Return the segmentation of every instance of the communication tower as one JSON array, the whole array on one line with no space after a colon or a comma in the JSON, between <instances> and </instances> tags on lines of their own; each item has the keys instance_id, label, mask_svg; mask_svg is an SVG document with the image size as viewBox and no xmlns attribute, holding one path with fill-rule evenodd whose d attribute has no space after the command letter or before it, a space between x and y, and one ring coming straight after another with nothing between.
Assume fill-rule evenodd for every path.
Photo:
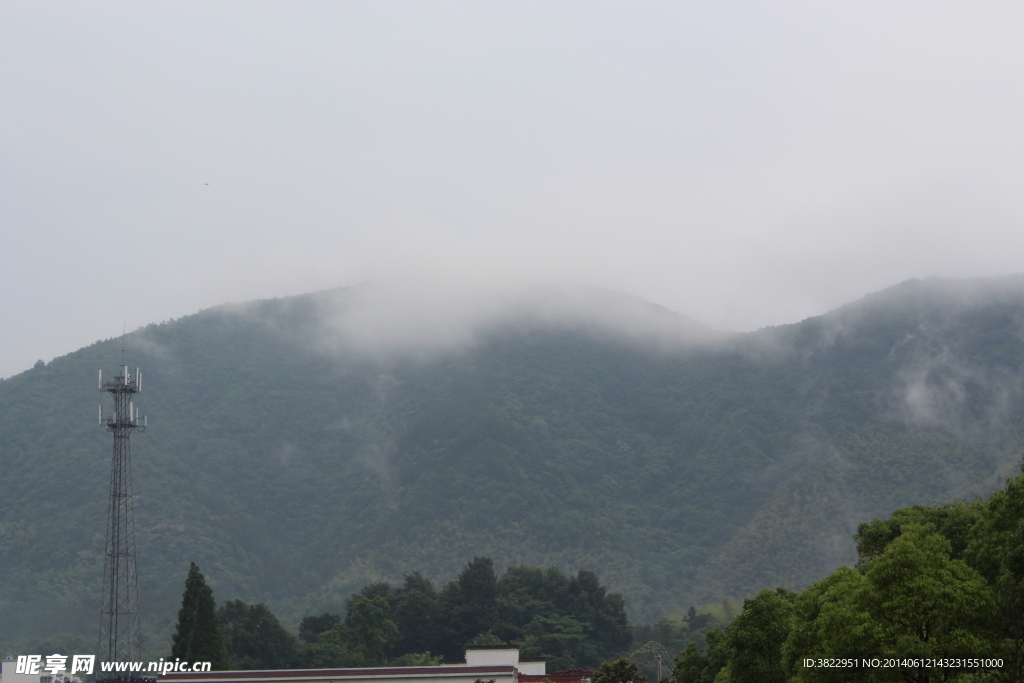
<instances>
[{"instance_id":1,"label":"communication tower","mask_svg":"<svg viewBox=\"0 0 1024 683\"><path fill-rule=\"evenodd\" d=\"M134 430L143 431L147 426L147 417L141 418L132 398L142 389L142 375L138 367L133 377L127 365L121 365L119 374L111 381L103 382L103 370L99 370L99 389L110 394L115 402L113 415L105 418L102 404L99 408L99 424L114 435L110 474L110 487L99 636L99 658L108 661L141 660L141 645L130 451L130 435Z\"/></svg>"}]
</instances>

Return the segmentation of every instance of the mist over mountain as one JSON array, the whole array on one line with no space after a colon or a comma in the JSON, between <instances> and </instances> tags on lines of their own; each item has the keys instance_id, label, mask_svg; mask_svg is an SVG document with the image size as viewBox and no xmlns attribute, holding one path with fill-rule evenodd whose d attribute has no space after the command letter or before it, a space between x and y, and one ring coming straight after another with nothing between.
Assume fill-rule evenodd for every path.
<instances>
[{"instance_id":1,"label":"mist over mountain","mask_svg":"<svg viewBox=\"0 0 1024 683\"><path fill-rule=\"evenodd\" d=\"M633 621L653 621L667 611L777 585L800 589L856 557L852 537L857 524L904 506L988 493L1019 465L1024 407L1024 276L989 279L907 281L815 318L745 334L721 333L656 305L616 292L555 286L520 289L370 285L215 308L133 332L125 338L125 364L143 367L146 387L138 402L151 427L132 439L141 604L148 650L160 651L169 637L189 560L201 565L219 600L264 601L292 626L303 615L340 607L348 595L369 581L396 580L417 569L437 583L448 580L475 555L490 555L499 567L522 564L594 570L611 590L622 592ZM110 436L95 424L96 369L114 370L121 358L121 338L102 341L0 382L0 637L26 638L64 631L93 636L98 611L109 466Z\"/></svg>"}]
</instances>

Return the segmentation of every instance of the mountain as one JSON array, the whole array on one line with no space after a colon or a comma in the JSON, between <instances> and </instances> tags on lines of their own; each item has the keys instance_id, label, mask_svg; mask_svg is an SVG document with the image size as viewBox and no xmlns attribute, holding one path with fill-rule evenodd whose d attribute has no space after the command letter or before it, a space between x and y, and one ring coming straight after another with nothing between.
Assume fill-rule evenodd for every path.
<instances>
[{"instance_id":1,"label":"mountain","mask_svg":"<svg viewBox=\"0 0 1024 683\"><path fill-rule=\"evenodd\" d=\"M777 585L801 588L856 557L851 537L858 524L908 505L989 493L1020 465L1024 408L1024 275L997 279L908 281L815 318L745 334L720 333L655 305L616 292L552 287L506 292L363 286L212 309L135 331L124 338L125 364L143 367L146 388L138 400L150 428L132 438L140 588L146 649L161 655L166 648L190 560L200 565L219 600L264 601L292 627L305 614L340 608L345 598L366 583L420 571L437 583L449 580L476 554L492 557L498 567L520 564L594 570L609 589L623 593L632 620L649 622L674 609ZM58 630L94 638L97 622L111 437L96 424L96 369L115 370L121 358L121 337L99 342L0 382L0 638L44 637Z\"/></svg>"}]
</instances>

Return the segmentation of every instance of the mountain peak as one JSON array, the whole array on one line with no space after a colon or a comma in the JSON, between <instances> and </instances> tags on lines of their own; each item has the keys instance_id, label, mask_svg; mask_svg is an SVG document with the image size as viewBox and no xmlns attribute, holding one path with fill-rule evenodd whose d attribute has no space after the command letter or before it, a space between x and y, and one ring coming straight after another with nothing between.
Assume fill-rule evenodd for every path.
<instances>
[{"instance_id":1,"label":"mountain peak","mask_svg":"<svg viewBox=\"0 0 1024 683\"><path fill-rule=\"evenodd\" d=\"M261 318L271 324L286 318L292 331L321 346L337 351L369 353L412 353L418 355L469 347L486 335L511 329L525 330L538 328L575 329L624 341L644 343L669 348L710 343L728 335L665 308L632 295L600 288L546 283L518 287L478 286L431 282L374 282L280 299L264 300L213 309L224 315Z\"/></svg>"}]
</instances>

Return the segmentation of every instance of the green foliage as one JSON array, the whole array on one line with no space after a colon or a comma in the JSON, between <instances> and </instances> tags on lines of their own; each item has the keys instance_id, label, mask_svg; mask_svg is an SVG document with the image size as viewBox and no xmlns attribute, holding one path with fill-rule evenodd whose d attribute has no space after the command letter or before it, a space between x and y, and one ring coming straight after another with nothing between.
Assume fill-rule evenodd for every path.
<instances>
[{"instance_id":1,"label":"green foliage","mask_svg":"<svg viewBox=\"0 0 1024 683\"><path fill-rule=\"evenodd\" d=\"M593 683L647 683L646 677L638 673L638 665L634 662L626 658L620 658L614 661L601 663L599 671L592 678Z\"/></svg>"},{"instance_id":2,"label":"green foliage","mask_svg":"<svg viewBox=\"0 0 1024 683\"><path fill-rule=\"evenodd\" d=\"M740 681L758 681L764 683L784 683L786 676L783 666L782 648L790 633L790 618L794 594L781 589L775 591L763 590L755 597L744 602L743 610L726 629L726 642L733 655L730 662L730 677Z\"/></svg>"},{"instance_id":3,"label":"green foliage","mask_svg":"<svg viewBox=\"0 0 1024 683\"><path fill-rule=\"evenodd\" d=\"M441 651L444 656L453 659L459 656L459 651L476 636L491 630L497 620L497 579L491 558L475 557L460 573L456 581L447 584L442 590L439 598L445 617L443 627L447 637L448 649Z\"/></svg>"},{"instance_id":4,"label":"green foliage","mask_svg":"<svg viewBox=\"0 0 1024 683\"><path fill-rule=\"evenodd\" d=\"M298 657L298 642L295 636L285 630L276 618L264 604L248 605L239 600L225 602L217 612L225 646L231 659L231 668L238 670L264 670L289 668L296 664Z\"/></svg>"},{"instance_id":5,"label":"green foliage","mask_svg":"<svg viewBox=\"0 0 1024 683\"><path fill-rule=\"evenodd\" d=\"M699 607L691 606L687 609L664 617L653 624L633 626L633 642L651 642L660 645L667 653L682 653L691 643L698 649L707 647L706 634L713 629L723 629L742 609L742 604L736 603L730 599L724 599L720 602ZM645 674L655 675L657 671L657 660L649 662L641 662L642 670Z\"/></svg>"},{"instance_id":6,"label":"green foliage","mask_svg":"<svg viewBox=\"0 0 1024 683\"><path fill-rule=\"evenodd\" d=\"M357 649L353 635L345 624L340 623L320 634L316 642L303 647L300 653L303 668L339 668L367 666L366 654Z\"/></svg>"},{"instance_id":7,"label":"green foliage","mask_svg":"<svg viewBox=\"0 0 1024 683\"><path fill-rule=\"evenodd\" d=\"M929 524L950 543L951 556L955 559L962 559L967 549L971 530L983 514L981 501L967 502L962 500L951 503L932 506L919 505L894 511L889 519L860 524L855 539L857 543L857 552L860 559L858 567L865 570L870 562L881 554L902 532L904 526Z\"/></svg>"},{"instance_id":8,"label":"green foliage","mask_svg":"<svg viewBox=\"0 0 1024 683\"><path fill-rule=\"evenodd\" d=\"M722 629L712 629L706 635L707 649L703 654L695 643L690 643L687 647L675 660L675 667L670 677L673 683L713 683L724 668L728 665L731 652L726 634Z\"/></svg>"},{"instance_id":9,"label":"green foliage","mask_svg":"<svg viewBox=\"0 0 1024 683\"><path fill-rule=\"evenodd\" d=\"M230 659L224 644L216 611L212 591L206 583L205 578L195 563L190 563L177 624L172 641L171 658L189 662L210 662L213 670L229 669Z\"/></svg>"},{"instance_id":10,"label":"green foliage","mask_svg":"<svg viewBox=\"0 0 1024 683\"><path fill-rule=\"evenodd\" d=\"M435 666L441 664L442 660L440 656L434 656L429 651L418 653L410 653L404 654L393 659L388 662L390 666L403 667L430 666Z\"/></svg>"},{"instance_id":11,"label":"green foliage","mask_svg":"<svg viewBox=\"0 0 1024 683\"><path fill-rule=\"evenodd\" d=\"M363 595L353 596L348 603L346 619L319 634L315 642L303 647L300 656L306 667L371 667L385 664L393 645L398 641L399 629L390 618L390 606L386 597L379 595L368 597L367 593L379 592L387 584L378 584L364 588ZM404 653L419 659L430 659L429 652L416 653ZM328 621L321 618L321 623Z\"/></svg>"},{"instance_id":12,"label":"green foliage","mask_svg":"<svg viewBox=\"0 0 1024 683\"><path fill-rule=\"evenodd\" d=\"M328 613L324 613L320 615L304 617L300 623L298 633L299 640L303 643L315 643L320 634L328 630L340 622L340 616Z\"/></svg>"},{"instance_id":13,"label":"green foliage","mask_svg":"<svg viewBox=\"0 0 1024 683\"><path fill-rule=\"evenodd\" d=\"M506 642L499 638L489 631L479 634L475 636L465 644L467 648L499 648L509 646Z\"/></svg>"},{"instance_id":14,"label":"green foliage","mask_svg":"<svg viewBox=\"0 0 1024 683\"><path fill-rule=\"evenodd\" d=\"M398 639L398 629L389 617L390 607L386 598L382 597L356 599L349 607L345 624L353 645L361 654L366 665L375 666L383 664L388 647Z\"/></svg>"},{"instance_id":15,"label":"green foliage","mask_svg":"<svg viewBox=\"0 0 1024 683\"><path fill-rule=\"evenodd\" d=\"M385 663L393 665L412 657L461 659L466 647L517 647L524 660L545 660L552 671L581 665L595 667L608 658L618 656L630 646L631 636L621 595L609 594L594 573L583 570L571 577L554 568L511 567L499 576L495 574L491 558L476 557L439 592L417 572L406 576L403 585L397 589L386 583L369 584L348 599L346 620L319 634L315 642L304 647L301 654L308 666L373 666ZM308 633L330 622L327 614L302 620Z\"/></svg>"},{"instance_id":16,"label":"green foliage","mask_svg":"<svg viewBox=\"0 0 1024 683\"><path fill-rule=\"evenodd\" d=\"M794 680L839 683L856 680L863 673L840 668L802 669L802 658L826 658L840 656L871 656L880 652L877 630L869 614L855 605L855 597L866 590L867 579L860 573L847 567L842 567L798 595L794 601L789 636L782 649L785 669L791 673L796 672Z\"/></svg>"},{"instance_id":17,"label":"green foliage","mask_svg":"<svg viewBox=\"0 0 1024 683\"><path fill-rule=\"evenodd\" d=\"M721 635L714 631L707 633L708 651L705 655L691 642L676 659L673 683L703 683L756 680L801 683L835 683L853 681L903 681L921 683L936 681L1022 681L1021 617L1024 598L1024 482L1023 473L986 500L912 507L895 511L890 519L861 524L856 535L860 557L857 570L843 566L798 595L781 589L759 592ZM958 670L901 664L887 669L803 667L804 658L873 658L900 662L979 657L1002 658L1003 667L989 671Z\"/></svg>"},{"instance_id":18,"label":"green foliage","mask_svg":"<svg viewBox=\"0 0 1024 683\"><path fill-rule=\"evenodd\" d=\"M985 651L989 617L995 606L992 591L978 572L962 561L951 557L951 544L930 525L906 525L901 534L867 570L865 589L855 596L855 604L867 612L877 626L876 634L883 657L957 657Z\"/></svg>"},{"instance_id":19,"label":"green foliage","mask_svg":"<svg viewBox=\"0 0 1024 683\"><path fill-rule=\"evenodd\" d=\"M432 650L437 651L437 634L440 628L441 620L440 605L432 583L417 571L404 577L404 584L388 597L391 607L391 617L398 628L399 634L395 647L398 652L407 653L426 652Z\"/></svg>"},{"instance_id":20,"label":"green foliage","mask_svg":"<svg viewBox=\"0 0 1024 683\"><path fill-rule=\"evenodd\" d=\"M994 654L1003 657L1006 663L1004 670L1005 680L1024 681L1024 474L1008 481L1006 488L997 492L988 500L978 523L971 531L966 557L969 563L983 575L993 591L997 608L994 614L995 636L992 641Z\"/></svg>"},{"instance_id":21,"label":"green foliage","mask_svg":"<svg viewBox=\"0 0 1024 683\"><path fill-rule=\"evenodd\" d=\"M496 573L518 564L595 569L612 592L623 595L634 621L654 622L665 613L774 585L808 586L856 558L850 521L888 517L894 508L991 492L1020 443L1024 401L1016 379L1023 368L1024 282L1001 282L909 282L823 316L743 335L720 335L712 345L686 336L648 339L630 324L624 335L583 324L527 317L482 327L471 342L436 353L359 353L338 336L363 294L356 288L209 310L127 335L127 362L143 367L147 380L139 401L151 424L132 444L136 510L143 603L143 643L164 646L175 628L181 556L218 569L217 592L252 604L264 602L291 628L306 614L339 611L348 595L383 579L402 592L403 571L415 566L438 589L476 555L491 557ZM120 358L119 338L97 343L0 383L0 467L5 477L0 512L0 636L23 642L61 631L92 638L102 564L110 438L89 419L96 404L95 372ZM400 631L394 651L440 653L433 634L450 631L454 643L496 612L495 636L564 659L578 655L578 624L591 620L560 605L549 635L537 636L533 607L517 598L444 620L413 606L441 604L414 585L390 617ZM657 319L685 330L696 326L663 310ZM647 304L627 302L641 324L652 321ZM929 520L951 542L953 559L962 551L938 520ZM52 487L89 495L40 496ZM1001 559L992 571L1011 571Z\"/></svg>"}]
</instances>

